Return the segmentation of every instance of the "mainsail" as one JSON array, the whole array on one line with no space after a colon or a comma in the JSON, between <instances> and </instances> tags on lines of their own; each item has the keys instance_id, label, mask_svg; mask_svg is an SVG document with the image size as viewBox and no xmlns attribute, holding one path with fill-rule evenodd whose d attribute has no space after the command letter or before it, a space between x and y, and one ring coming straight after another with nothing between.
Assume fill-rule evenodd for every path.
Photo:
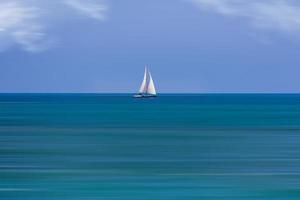
<instances>
[{"instance_id":1,"label":"mainsail","mask_svg":"<svg viewBox=\"0 0 300 200\"><path fill-rule=\"evenodd\" d=\"M140 87L139 93L146 93L147 89L147 67L145 67L144 77L142 83Z\"/></svg>"},{"instance_id":2,"label":"mainsail","mask_svg":"<svg viewBox=\"0 0 300 200\"><path fill-rule=\"evenodd\" d=\"M151 95L156 95L156 92L153 80L149 70L148 70L146 66L145 68L144 77L141 85L139 91L140 94Z\"/></svg>"}]
</instances>

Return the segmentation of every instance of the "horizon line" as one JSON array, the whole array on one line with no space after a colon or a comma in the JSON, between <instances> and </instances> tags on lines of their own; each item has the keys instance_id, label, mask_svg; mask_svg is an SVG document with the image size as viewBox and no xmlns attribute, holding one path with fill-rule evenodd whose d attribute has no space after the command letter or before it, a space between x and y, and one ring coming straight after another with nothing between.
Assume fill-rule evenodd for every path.
<instances>
[{"instance_id":1,"label":"horizon line","mask_svg":"<svg viewBox=\"0 0 300 200\"><path fill-rule=\"evenodd\" d=\"M300 90L299 92L164 92L158 93L158 95L171 94L300 94ZM135 94L135 92L0 92L0 94Z\"/></svg>"}]
</instances>

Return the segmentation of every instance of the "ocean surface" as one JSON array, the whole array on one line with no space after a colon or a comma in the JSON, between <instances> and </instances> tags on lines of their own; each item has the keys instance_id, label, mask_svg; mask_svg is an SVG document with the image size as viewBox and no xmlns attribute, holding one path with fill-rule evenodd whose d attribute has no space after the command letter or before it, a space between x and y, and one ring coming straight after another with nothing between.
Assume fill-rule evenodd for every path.
<instances>
[{"instance_id":1,"label":"ocean surface","mask_svg":"<svg viewBox=\"0 0 300 200\"><path fill-rule=\"evenodd\" d=\"M210 94L188 95L162 95L154 99L134 99L128 94L116 95L102 94L0 94L0 199L9 200L185 200L300 200L300 94Z\"/></svg>"}]
</instances>

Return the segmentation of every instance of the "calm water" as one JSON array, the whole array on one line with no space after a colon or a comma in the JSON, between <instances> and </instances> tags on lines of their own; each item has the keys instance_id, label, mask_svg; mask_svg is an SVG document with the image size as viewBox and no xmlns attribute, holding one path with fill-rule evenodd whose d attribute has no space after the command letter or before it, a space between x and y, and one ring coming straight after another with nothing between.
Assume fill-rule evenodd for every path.
<instances>
[{"instance_id":1,"label":"calm water","mask_svg":"<svg viewBox=\"0 0 300 200\"><path fill-rule=\"evenodd\" d=\"M300 200L300 95L176 95L163 95L155 99L134 99L129 95L61 94L57 95L19 94L0 94L0 199L9 200L107 200L111 199L130 200L213 200L217 199L228 200L286 200Z\"/></svg>"}]
</instances>

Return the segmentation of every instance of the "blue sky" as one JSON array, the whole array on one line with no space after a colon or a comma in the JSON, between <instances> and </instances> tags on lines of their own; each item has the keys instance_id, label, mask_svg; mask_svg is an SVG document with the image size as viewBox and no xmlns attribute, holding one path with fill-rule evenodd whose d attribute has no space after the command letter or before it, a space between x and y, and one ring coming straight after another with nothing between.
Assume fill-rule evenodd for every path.
<instances>
[{"instance_id":1,"label":"blue sky","mask_svg":"<svg viewBox=\"0 0 300 200\"><path fill-rule=\"evenodd\" d=\"M143 76L144 65L149 64L158 92L300 92L300 35L300 3L296 0L143 0L51 0L0 0L0 92L136 92Z\"/></svg>"}]
</instances>

